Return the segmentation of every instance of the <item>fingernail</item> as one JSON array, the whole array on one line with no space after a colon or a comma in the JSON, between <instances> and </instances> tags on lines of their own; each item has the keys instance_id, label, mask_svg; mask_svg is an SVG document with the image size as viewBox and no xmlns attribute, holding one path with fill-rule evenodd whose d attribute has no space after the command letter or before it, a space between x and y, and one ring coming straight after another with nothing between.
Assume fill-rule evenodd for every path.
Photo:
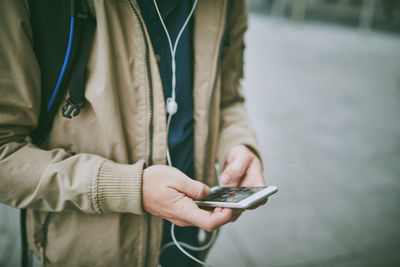
<instances>
[{"instance_id":1,"label":"fingernail","mask_svg":"<svg viewBox=\"0 0 400 267\"><path fill-rule=\"evenodd\" d=\"M225 174L222 174L221 177L221 181L224 183L228 182L230 178L229 175Z\"/></svg>"}]
</instances>

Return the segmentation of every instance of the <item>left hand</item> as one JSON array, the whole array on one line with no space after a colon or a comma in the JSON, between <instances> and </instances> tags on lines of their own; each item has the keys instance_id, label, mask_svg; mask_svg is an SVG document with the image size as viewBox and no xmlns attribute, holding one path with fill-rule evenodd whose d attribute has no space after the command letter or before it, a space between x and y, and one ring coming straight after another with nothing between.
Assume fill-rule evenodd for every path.
<instances>
[{"instance_id":1,"label":"left hand","mask_svg":"<svg viewBox=\"0 0 400 267\"><path fill-rule=\"evenodd\" d=\"M235 187L239 186L244 187L249 187L266 186L262 170L262 166L260 161L256 155L248 148L244 145L237 145L230 150L227 155L226 163L223 171L221 175L221 180L225 187ZM234 210L234 215L231 221L235 221L240 215L244 210ZM261 205L265 204L267 200L266 200L250 208L253 209Z\"/></svg>"}]
</instances>

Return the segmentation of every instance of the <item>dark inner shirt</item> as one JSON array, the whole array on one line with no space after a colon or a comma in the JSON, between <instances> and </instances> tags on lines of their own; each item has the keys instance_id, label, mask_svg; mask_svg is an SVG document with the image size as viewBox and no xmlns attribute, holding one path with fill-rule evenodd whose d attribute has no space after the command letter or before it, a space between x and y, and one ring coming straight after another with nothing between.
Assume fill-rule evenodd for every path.
<instances>
[{"instance_id":1,"label":"dark inner shirt","mask_svg":"<svg viewBox=\"0 0 400 267\"><path fill-rule=\"evenodd\" d=\"M176 52L176 101L178 104L178 110L172 118L169 130L168 143L172 165L180 170L193 179L194 171L194 141L193 132L194 128L193 109L193 23L191 19L181 37ZM170 49L166 35L161 23L152 0L138 0L139 6L151 39L154 51L159 57L158 65L162 82L165 100L171 96L172 89L171 80L171 58ZM191 9L192 1L184 0L162 0L162 5L160 11L170 35L173 46L179 32L185 21ZM182 267L191 265L191 260L174 246L165 250L160 257L160 261L163 267L182 266ZM192 227L176 227L176 235L177 239L195 246L199 245L197 238L198 228ZM171 241L170 230L170 222L164 220L163 231L162 246ZM191 251L192 255L197 256L196 252Z\"/></svg>"},{"instance_id":2,"label":"dark inner shirt","mask_svg":"<svg viewBox=\"0 0 400 267\"><path fill-rule=\"evenodd\" d=\"M194 147L193 132L194 128L193 109L193 42L192 38L193 34L193 17L191 19L180 38L175 57L176 63L176 101L178 104L178 111L173 116L170 125L168 139L168 145L171 157L172 165L180 170L193 179L194 173ZM167 37L152 0L137 0L151 39L154 51L158 56L158 65L161 77L165 100L172 95L172 88L171 53ZM171 38L172 45L174 45L176 38L190 11L192 6L192 1L166 0L162 0L160 11Z\"/></svg>"}]
</instances>

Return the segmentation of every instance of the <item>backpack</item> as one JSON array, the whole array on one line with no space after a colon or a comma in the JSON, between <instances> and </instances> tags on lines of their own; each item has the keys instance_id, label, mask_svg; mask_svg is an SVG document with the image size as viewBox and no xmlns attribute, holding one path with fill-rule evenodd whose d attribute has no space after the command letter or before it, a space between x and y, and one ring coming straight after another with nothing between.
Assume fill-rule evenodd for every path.
<instances>
[{"instance_id":1,"label":"backpack","mask_svg":"<svg viewBox=\"0 0 400 267\"><path fill-rule=\"evenodd\" d=\"M69 97L61 110L63 117L71 119L79 114L80 110L85 104L84 94L86 79L86 65L90 50L96 25L96 21L90 12L86 0L29 0L30 18L32 29L34 51L41 71L41 105L38 125L30 134L33 143L39 145L43 143L52 126L53 120L60 106L67 89L69 87ZM27 242L26 221L26 209L21 209L20 217L21 237L21 267L32 266L32 255ZM45 246L47 235L47 229L52 213L48 212L42 227L40 238L41 245Z\"/></svg>"},{"instance_id":2,"label":"backpack","mask_svg":"<svg viewBox=\"0 0 400 267\"><path fill-rule=\"evenodd\" d=\"M34 143L38 145L42 143L51 128L54 117L59 108L64 95L67 88L70 88L70 96L62 108L62 115L67 118L71 118L78 115L81 108L85 105L84 93L86 78L86 65L92 42L94 31L96 26L96 22L89 10L86 0L63 0L59 1L49 0L29 0L29 4L33 37L34 50L41 72L41 107L38 127L32 131L31 136Z\"/></svg>"}]
</instances>

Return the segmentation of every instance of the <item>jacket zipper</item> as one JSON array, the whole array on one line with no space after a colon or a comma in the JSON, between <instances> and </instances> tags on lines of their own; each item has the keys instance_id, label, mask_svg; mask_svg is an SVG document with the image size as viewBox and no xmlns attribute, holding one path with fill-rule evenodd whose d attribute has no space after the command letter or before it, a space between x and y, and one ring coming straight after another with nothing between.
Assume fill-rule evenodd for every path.
<instances>
[{"instance_id":1,"label":"jacket zipper","mask_svg":"<svg viewBox=\"0 0 400 267\"><path fill-rule=\"evenodd\" d=\"M149 135L149 139L147 157L148 166L152 166L152 141L153 127L152 123L153 119L153 101L152 84L150 68L149 46L148 40L147 40L145 31L143 23L136 8L131 1L132 0L128 0L128 2L133 12L137 18L142 32L145 46L145 52L146 68L148 84L149 94L149 106L150 106L149 110L148 123Z\"/></svg>"},{"instance_id":2,"label":"jacket zipper","mask_svg":"<svg viewBox=\"0 0 400 267\"><path fill-rule=\"evenodd\" d=\"M152 165L152 146L153 126L152 124L153 120L153 101L152 84L150 68L149 48L149 44L146 35L143 23L136 8L130 0L128 2L139 23L143 37L144 41L145 49L145 53L146 67L148 84L149 96L149 107L150 105L148 120L149 137L147 157L147 167ZM147 218L147 228L146 241L146 249L143 264L143 266L147 266L148 262L149 252L150 247L151 227L151 217L148 213Z\"/></svg>"}]
</instances>

